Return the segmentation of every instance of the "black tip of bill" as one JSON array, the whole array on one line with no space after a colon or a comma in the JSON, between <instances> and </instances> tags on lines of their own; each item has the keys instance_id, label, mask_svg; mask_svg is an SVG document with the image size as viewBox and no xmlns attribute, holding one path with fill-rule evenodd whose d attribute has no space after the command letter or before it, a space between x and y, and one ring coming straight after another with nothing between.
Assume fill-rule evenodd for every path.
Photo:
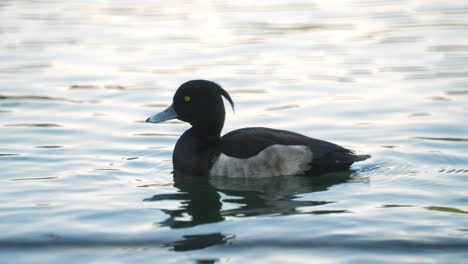
<instances>
[{"instance_id":1,"label":"black tip of bill","mask_svg":"<svg viewBox=\"0 0 468 264\"><path fill-rule=\"evenodd\" d=\"M146 119L146 122L151 123L158 123L173 119L177 118L177 113L176 113L174 108L173 105L170 105L167 109Z\"/></svg>"}]
</instances>

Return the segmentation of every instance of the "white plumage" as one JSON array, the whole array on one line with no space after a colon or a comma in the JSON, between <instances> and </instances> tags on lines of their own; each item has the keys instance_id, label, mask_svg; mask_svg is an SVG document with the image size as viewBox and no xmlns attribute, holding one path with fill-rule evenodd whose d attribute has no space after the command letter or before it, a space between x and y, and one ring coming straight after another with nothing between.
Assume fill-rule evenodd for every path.
<instances>
[{"instance_id":1,"label":"white plumage","mask_svg":"<svg viewBox=\"0 0 468 264\"><path fill-rule=\"evenodd\" d=\"M258 178L285 175L297 175L304 174L310 167L309 163L311 162L313 156L312 152L307 146L299 145L280 145L276 144L266 148L254 156L244 159L232 157L226 155L222 153L220 155L213 165L209 172L209 176L238 177L253 177Z\"/></svg>"}]
</instances>

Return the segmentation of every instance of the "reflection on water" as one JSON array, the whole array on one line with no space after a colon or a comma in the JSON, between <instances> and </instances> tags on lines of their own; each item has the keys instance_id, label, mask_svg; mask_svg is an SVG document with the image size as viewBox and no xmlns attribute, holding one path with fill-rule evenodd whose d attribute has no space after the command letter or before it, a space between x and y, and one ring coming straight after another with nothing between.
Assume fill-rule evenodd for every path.
<instances>
[{"instance_id":1,"label":"reflection on water","mask_svg":"<svg viewBox=\"0 0 468 264\"><path fill-rule=\"evenodd\" d=\"M12 179L12 181L19 181L34 180L44 180L55 179L59 177L41 177L39 178L22 178Z\"/></svg>"},{"instance_id":2,"label":"reflection on water","mask_svg":"<svg viewBox=\"0 0 468 264\"><path fill-rule=\"evenodd\" d=\"M49 123L38 123L34 124L7 124L4 126L19 127L38 127L42 128L57 127L62 127L62 125Z\"/></svg>"},{"instance_id":3,"label":"reflection on water","mask_svg":"<svg viewBox=\"0 0 468 264\"><path fill-rule=\"evenodd\" d=\"M428 140L439 141L460 142L468 142L468 139L466 138L446 138L428 137L411 137L414 139Z\"/></svg>"},{"instance_id":4,"label":"reflection on water","mask_svg":"<svg viewBox=\"0 0 468 264\"><path fill-rule=\"evenodd\" d=\"M234 238L234 236L227 236L220 233L212 233L214 234L196 235L185 235L183 240L176 241L166 245L170 247L175 251L184 251L204 249L205 248L216 245L221 245L225 244L230 240Z\"/></svg>"},{"instance_id":5,"label":"reflection on water","mask_svg":"<svg viewBox=\"0 0 468 264\"><path fill-rule=\"evenodd\" d=\"M437 206L428 206L430 207L426 207L426 209L436 211L445 212L449 212L457 214L468 214L468 211L464 211L456 208L443 207Z\"/></svg>"},{"instance_id":6,"label":"reflection on water","mask_svg":"<svg viewBox=\"0 0 468 264\"><path fill-rule=\"evenodd\" d=\"M59 98L47 96L12 96L0 95L0 100L15 100L13 101L20 100L29 100L38 101L36 100L43 101L60 101L78 103L86 103L86 101L80 101L72 99L63 98Z\"/></svg>"},{"instance_id":7,"label":"reflection on water","mask_svg":"<svg viewBox=\"0 0 468 264\"><path fill-rule=\"evenodd\" d=\"M264 110L267 111L275 111L286 110L288 109L300 107L299 105L295 104L291 104L289 105L277 106L265 108Z\"/></svg>"},{"instance_id":8,"label":"reflection on water","mask_svg":"<svg viewBox=\"0 0 468 264\"><path fill-rule=\"evenodd\" d=\"M303 208L333 203L333 201L308 201L296 200L301 194L324 191L334 185L347 182L351 179L352 171L344 171L317 177L295 177L287 176L268 179L253 179L214 177L210 178L187 176L178 173L174 174L174 186L178 189L178 193L159 194L144 200L148 202L167 201L173 200L182 203L177 209L163 210L169 217L157 225L168 226L172 228L185 228L203 224L219 222L231 217L245 217L266 215L271 216L303 214L320 214L343 213L347 210L315 210L304 212ZM230 204L231 209L222 209L226 204ZM228 197L223 199L219 192Z\"/></svg>"},{"instance_id":9,"label":"reflection on water","mask_svg":"<svg viewBox=\"0 0 468 264\"><path fill-rule=\"evenodd\" d=\"M119 90L125 90L129 88L123 86L117 85L107 85L103 86L93 85L73 85L68 88L72 90L85 89L100 89Z\"/></svg>"}]
</instances>

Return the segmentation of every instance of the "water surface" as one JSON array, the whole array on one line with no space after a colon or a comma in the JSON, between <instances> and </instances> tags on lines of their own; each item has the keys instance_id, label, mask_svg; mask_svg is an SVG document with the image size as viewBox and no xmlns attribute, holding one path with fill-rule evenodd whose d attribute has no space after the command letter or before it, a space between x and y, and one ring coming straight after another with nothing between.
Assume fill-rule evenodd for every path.
<instances>
[{"instance_id":1,"label":"water surface","mask_svg":"<svg viewBox=\"0 0 468 264\"><path fill-rule=\"evenodd\" d=\"M468 3L464 1L231 1L112 1L24 1L0 2L0 164L1 168L0 257L19 263L82 263L86 262L139 263L268 263L424 263L466 263L468 248L468 118ZM171 154L176 140L189 127L178 120L156 125L143 122L147 117L167 107L177 87L187 80L202 78L216 81L229 91L236 104L236 113L228 112L224 132L247 126L264 126L295 131L313 137L332 141L374 158L355 164L351 170L313 178L291 177L257 180L202 179L172 174Z\"/></svg>"}]
</instances>

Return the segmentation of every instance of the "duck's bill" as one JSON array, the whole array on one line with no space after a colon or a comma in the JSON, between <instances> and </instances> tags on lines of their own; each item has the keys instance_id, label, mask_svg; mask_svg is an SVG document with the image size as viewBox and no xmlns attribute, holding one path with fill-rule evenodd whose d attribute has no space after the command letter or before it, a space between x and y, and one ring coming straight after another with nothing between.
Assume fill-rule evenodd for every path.
<instances>
[{"instance_id":1,"label":"duck's bill","mask_svg":"<svg viewBox=\"0 0 468 264\"><path fill-rule=\"evenodd\" d=\"M170 105L169 107L162 112L161 112L150 117L146 120L146 122L153 123L158 123L173 119L177 118L177 113L176 113L174 108L173 105Z\"/></svg>"}]
</instances>

